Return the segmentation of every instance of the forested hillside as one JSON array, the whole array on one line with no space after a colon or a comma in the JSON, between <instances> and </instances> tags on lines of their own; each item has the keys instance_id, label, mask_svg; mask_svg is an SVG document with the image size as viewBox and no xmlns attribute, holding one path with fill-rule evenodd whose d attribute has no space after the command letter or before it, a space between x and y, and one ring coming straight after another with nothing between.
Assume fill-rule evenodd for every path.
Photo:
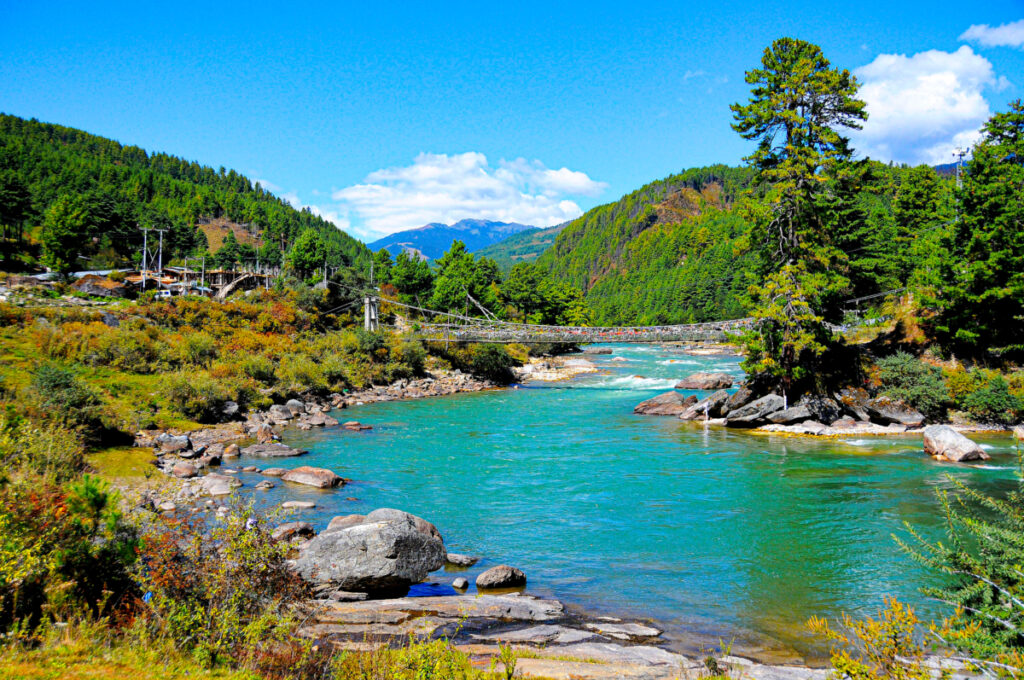
<instances>
[{"instance_id":1,"label":"forested hillside","mask_svg":"<svg viewBox=\"0 0 1024 680\"><path fill-rule=\"evenodd\" d=\"M485 257L494 260L502 271L506 272L519 263L532 263L545 251L551 246L565 225L561 224L544 229L533 228L511 236L499 242L475 252L478 257Z\"/></svg>"},{"instance_id":2,"label":"forested hillside","mask_svg":"<svg viewBox=\"0 0 1024 680\"><path fill-rule=\"evenodd\" d=\"M648 185L610 204L597 207L565 226L552 246L537 259L558 280L581 288L598 324L653 324L697 322L745 316L748 308L748 289L758 281L760 265L750 253L750 215L767 207L758 187L750 186L752 173L749 169L715 166L688 170ZM912 276L927 278L931 256L951 218L953 180L927 167L896 167L868 161L850 164L842 180L830 186L838 227L836 245L844 254L842 265L851 283L843 295L852 298L905 286Z\"/></svg>"},{"instance_id":3,"label":"forested hillside","mask_svg":"<svg viewBox=\"0 0 1024 680\"><path fill-rule=\"evenodd\" d=\"M164 259L205 254L209 246L199 223L220 218L246 226L258 236L258 247L228 238L229 259L279 264L302 232L309 230L318 233L330 265L355 264L360 268L368 267L369 253L363 245L306 209L299 211L234 170L216 169L163 153L151 153L76 129L0 114L0 223L4 228L3 257L6 268L23 268L42 263L64 270L125 265L139 257L142 228L164 229Z\"/></svg>"}]
</instances>

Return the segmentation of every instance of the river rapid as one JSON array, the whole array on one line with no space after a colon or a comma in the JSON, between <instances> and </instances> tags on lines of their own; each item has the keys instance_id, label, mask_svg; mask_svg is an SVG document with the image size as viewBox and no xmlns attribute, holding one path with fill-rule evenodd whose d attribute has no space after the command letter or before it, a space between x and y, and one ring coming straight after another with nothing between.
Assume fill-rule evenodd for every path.
<instances>
[{"instance_id":1,"label":"river rapid","mask_svg":"<svg viewBox=\"0 0 1024 680\"><path fill-rule=\"evenodd\" d=\"M736 357L684 355L678 347L610 345L615 354L590 357L602 370L565 382L409 401L369 404L333 414L373 425L372 431L352 432L336 429L286 432L287 443L311 450L304 458L279 461L282 466L310 465L329 468L354 481L343 488L326 492L283 484L259 497L270 505L289 499L316 500L317 508L298 515L322 529L333 516L395 506L436 523L450 551L482 556L481 563L462 575L469 577L502 562L527 572L530 592L550 596L593 613L649 619L664 629L672 647L691 653L732 641L733 650L774 662L820 658L821 651L803 626L811 615L872 614L888 595L916 604L925 617L944 612L917 592L933 576L897 549L892 534L907 536L904 521L933 537L941 536L942 520L935 490L953 487L949 476L987 492L1003 495L1016 484L1017 460L1010 436L975 437L993 456L985 465L938 464L922 453L920 436L824 440L756 434L631 413L637 403L671 388L678 379L696 371L721 370L742 377ZM438 571L431 580L446 585L456 574ZM262 478L242 473L247 486Z\"/></svg>"}]
</instances>

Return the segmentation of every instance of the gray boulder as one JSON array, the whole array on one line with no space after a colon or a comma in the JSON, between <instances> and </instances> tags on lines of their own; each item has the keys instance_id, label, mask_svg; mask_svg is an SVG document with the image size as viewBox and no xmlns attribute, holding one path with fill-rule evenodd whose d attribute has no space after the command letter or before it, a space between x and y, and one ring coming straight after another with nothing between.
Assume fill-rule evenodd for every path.
<instances>
[{"instance_id":1,"label":"gray boulder","mask_svg":"<svg viewBox=\"0 0 1024 680\"><path fill-rule=\"evenodd\" d=\"M177 453L189 450L191 447L191 441L187 435L174 436L165 433L158 436L156 440L160 451L164 453Z\"/></svg>"},{"instance_id":2,"label":"gray boulder","mask_svg":"<svg viewBox=\"0 0 1024 680\"><path fill-rule=\"evenodd\" d=\"M463 568L468 568L473 566L479 561L478 557L448 552L446 556L446 562L453 566Z\"/></svg>"},{"instance_id":3,"label":"gray boulder","mask_svg":"<svg viewBox=\"0 0 1024 680\"><path fill-rule=\"evenodd\" d=\"M637 405L634 409L634 414L651 415L678 416L697 401L693 395L685 396L673 390L644 401Z\"/></svg>"},{"instance_id":4,"label":"gray boulder","mask_svg":"<svg viewBox=\"0 0 1024 680\"><path fill-rule=\"evenodd\" d=\"M749 427L761 424L773 413L783 410L786 401L781 396L774 394L769 394L730 412L726 416L726 425L734 427Z\"/></svg>"},{"instance_id":5,"label":"gray boulder","mask_svg":"<svg viewBox=\"0 0 1024 680\"><path fill-rule=\"evenodd\" d=\"M770 422L777 424L787 424L805 421L813 418L811 411L806 405L796 405L768 415L767 418Z\"/></svg>"},{"instance_id":6,"label":"gray boulder","mask_svg":"<svg viewBox=\"0 0 1024 680\"><path fill-rule=\"evenodd\" d=\"M298 416L306 411L306 407L304 403L295 399L291 399L286 402L284 406L291 412L292 416Z\"/></svg>"},{"instance_id":7,"label":"gray boulder","mask_svg":"<svg viewBox=\"0 0 1024 680\"><path fill-rule=\"evenodd\" d=\"M732 388L734 380L730 374L722 372L699 372L690 375L676 384L675 389L694 390L714 390Z\"/></svg>"},{"instance_id":8,"label":"gray boulder","mask_svg":"<svg viewBox=\"0 0 1024 680\"><path fill-rule=\"evenodd\" d=\"M296 572L308 580L327 584L340 590L380 593L400 593L413 584L423 581L429 573L444 566L445 550L442 540L417 529L416 517L400 511L390 511L376 516L372 512L360 524L321 533L304 546L294 564Z\"/></svg>"},{"instance_id":9,"label":"gray boulder","mask_svg":"<svg viewBox=\"0 0 1024 680\"><path fill-rule=\"evenodd\" d=\"M741 385L735 393L731 394L722 409L726 413L740 408L751 402L755 397L754 393L747 385Z\"/></svg>"},{"instance_id":10,"label":"gray boulder","mask_svg":"<svg viewBox=\"0 0 1024 680\"><path fill-rule=\"evenodd\" d=\"M329 523L325 531L334 531L344 529L362 524L365 522L367 516L358 514L353 514L351 515L334 517Z\"/></svg>"},{"instance_id":11,"label":"gray boulder","mask_svg":"<svg viewBox=\"0 0 1024 680\"><path fill-rule=\"evenodd\" d=\"M689 420L704 419L705 413L712 418L717 418L724 415L723 408L731 395L724 389L715 392L703 399L688 407L679 417L683 420Z\"/></svg>"},{"instance_id":12,"label":"gray boulder","mask_svg":"<svg viewBox=\"0 0 1024 680\"><path fill-rule=\"evenodd\" d=\"M403 511L389 508L383 508L372 511L366 515L364 522L395 521L412 521L417 530L426 536L439 540L443 542L441 534L435 525L419 517Z\"/></svg>"},{"instance_id":13,"label":"gray boulder","mask_svg":"<svg viewBox=\"0 0 1024 680\"><path fill-rule=\"evenodd\" d=\"M938 460L957 462L976 460L986 460L990 458L979 445L947 425L932 425L925 428L923 432L923 439L924 451Z\"/></svg>"},{"instance_id":14,"label":"gray boulder","mask_svg":"<svg viewBox=\"0 0 1024 680\"><path fill-rule=\"evenodd\" d=\"M463 577L457 577L451 582L452 587L458 590L464 590L468 588L469 584L468 580Z\"/></svg>"},{"instance_id":15,"label":"gray boulder","mask_svg":"<svg viewBox=\"0 0 1024 680\"><path fill-rule=\"evenodd\" d=\"M480 574L475 581L478 589L518 588L526 586L527 580L526 575L519 569L506 565L500 565L487 570Z\"/></svg>"},{"instance_id":16,"label":"gray boulder","mask_svg":"<svg viewBox=\"0 0 1024 680\"><path fill-rule=\"evenodd\" d=\"M284 405L275 404L270 407L268 411L270 417L275 420L284 420L284 421L292 419L294 415L291 409Z\"/></svg>"},{"instance_id":17,"label":"gray boulder","mask_svg":"<svg viewBox=\"0 0 1024 680\"><path fill-rule=\"evenodd\" d=\"M924 425L925 416L901 401L892 399L886 396L880 396L867 402L864 407L871 419L884 424L894 423L910 427L919 427Z\"/></svg>"},{"instance_id":18,"label":"gray boulder","mask_svg":"<svg viewBox=\"0 0 1024 680\"><path fill-rule=\"evenodd\" d=\"M235 418L239 414L240 408L238 403L233 401L227 401L222 405L221 414L225 417L231 419Z\"/></svg>"}]
</instances>

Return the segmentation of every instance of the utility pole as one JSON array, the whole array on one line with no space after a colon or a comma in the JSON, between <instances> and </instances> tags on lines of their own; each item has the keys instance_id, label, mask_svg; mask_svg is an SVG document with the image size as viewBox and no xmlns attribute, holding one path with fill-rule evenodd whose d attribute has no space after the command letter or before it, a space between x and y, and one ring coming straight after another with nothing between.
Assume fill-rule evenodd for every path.
<instances>
[{"instance_id":1,"label":"utility pole","mask_svg":"<svg viewBox=\"0 0 1024 680\"><path fill-rule=\"evenodd\" d=\"M142 279L142 289L145 293L146 284L147 280L146 275L148 255L148 229L144 228L142 229L144 236L144 242L141 267Z\"/></svg>"},{"instance_id":2,"label":"utility pole","mask_svg":"<svg viewBox=\"0 0 1024 680\"><path fill-rule=\"evenodd\" d=\"M158 283L162 275L162 249L163 233L168 230L164 229L155 229L159 234L158 269Z\"/></svg>"},{"instance_id":3,"label":"utility pole","mask_svg":"<svg viewBox=\"0 0 1024 680\"><path fill-rule=\"evenodd\" d=\"M962 166L964 157L967 155L967 150L961 147L959 147L954 150L953 155L957 158L956 167L956 182L958 190L962 188Z\"/></svg>"}]
</instances>

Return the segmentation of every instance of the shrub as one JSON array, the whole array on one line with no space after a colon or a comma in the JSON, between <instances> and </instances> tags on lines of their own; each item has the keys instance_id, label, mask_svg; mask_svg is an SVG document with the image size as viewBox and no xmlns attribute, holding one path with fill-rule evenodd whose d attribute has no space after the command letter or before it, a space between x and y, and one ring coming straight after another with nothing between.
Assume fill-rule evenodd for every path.
<instances>
[{"instance_id":1,"label":"shrub","mask_svg":"<svg viewBox=\"0 0 1024 680\"><path fill-rule=\"evenodd\" d=\"M261 355L251 355L243 358L240 362L239 367L243 375L265 385L273 385L275 381L275 366L269 359Z\"/></svg>"},{"instance_id":2,"label":"shrub","mask_svg":"<svg viewBox=\"0 0 1024 680\"><path fill-rule=\"evenodd\" d=\"M287 568L288 543L272 541L268 531L255 518L251 506L236 506L217 524L207 524L200 518L176 518L153 526L144 534L136 580L147 604L144 614L151 635L166 638L208 667L223 659L240 666L256 666L263 655L289 640L296 624L291 609L305 594L303 582Z\"/></svg>"},{"instance_id":3,"label":"shrub","mask_svg":"<svg viewBox=\"0 0 1024 680\"><path fill-rule=\"evenodd\" d=\"M276 379L287 393L300 393L309 392L320 394L328 392L328 383L321 365L311 357L298 354L289 354L281 359L275 371Z\"/></svg>"},{"instance_id":4,"label":"shrub","mask_svg":"<svg viewBox=\"0 0 1024 680\"><path fill-rule=\"evenodd\" d=\"M55 483L61 483L78 477L84 467L84 447L81 437L74 431L55 424L41 427L26 420L8 414L0 417L0 475L38 476Z\"/></svg>"},{"instance_id":5,"label":"shrub","mask_svg":"<svg viewBox=\"0 0 1024 680\"><path fill-rule=\"evenodd\" d=\"M983 385L963 397L961 403L965 410L977 421L1007 425L1018 421L1024 408L1024 400L1010 393L1008 384L1002 376L997 375L985 381Z\"/></svg>"},{"instance_id":6,"label":"shrub","mask_svg":"<svg viewBox=\"0 0 1024 680\"><path fill-rule=\"evenodd\" d=\"M844 614L841 630L832 627L822 618L812 618L809 623L810 629L834 644L831 650L831 662L837 678L847 678L851 680L932 680L931 670L925 662L926 647L918 641L917 632L919 621L912 608L892 599L886 601L886 608L880 611L877 619L869 617L862 621L854 621Z\"/></svg>"},{"instance_id":7,"label":"shrub","mask_svg":"<svg viewBox=\"0 0 1024 680\"><path fill-rule=\"evenodd\" d=\"M170 377L168 385L168 396L173 407L185 416L200 423L216 423L222 420L224 406L233 396L224 384L201 372L187 374L179 373Z\"/></svg>"},{"instance_id":8,"label":"shrub","mask_svg":"<svg viewBox=\"0 0 1024 680\"><path fill-rule=\"evenodd\" d=\"M124 522L118 509L118 496L106 483L94 477L87 476L63 488L46 484L10 484L0 492L0 631L10 630L15 624L22 635L31 635L47 615L56 619L85 612L94 617L107 616L133 588L129 570L135 559L137 534L130 525Z\"/></svg>"},{"instance_id":9,"label":"shrub","mask_svg":"<svg viewBox=\"0 0 1024 680\"><path fill-rule=\"evenodd\" d=\"M212 336L204 332L193 332L185 335L178 348L179 360L182 364L206 367L218 356L217 342Z\"/></svg>"},{"instance_id":10,"label":"shrub","mask_svg":"<svg viewBox=\"0 0 1024 680\"><path fill-rule=\"evenodd\" d=\"M878 361L878 374L883 393L895 399L899 399L918 410L931 420L938 420L944 415L949 401L947 388L940 368L927 364L904 352L898 352Z\"/></svg>"},{"instance_id":11,"label":"shrub","mask_svg":"<svg viewBox=\"0 0 1024 680\"><path fill-rule=\"evenodd\" d=\"M473 348L469 364L469 369L476 377L488 380L498 384L507 384L513 382L515 378L512 368L519 365L503 346L495 344L482 344Z\"/></svg>"},{"instance_id":12,"label":"shrub","mask_svg":"<svg viewBox=\"0 0 1024 680\"><path fill-rule=\"evenodd\" d=\"M43 411L45 416L72 427L95 425L100 418L100 400L90 387L78 379L73 371L52 363L43 363L35 370L31 382L32 398Z\"/></svg>"}]
</instances>

